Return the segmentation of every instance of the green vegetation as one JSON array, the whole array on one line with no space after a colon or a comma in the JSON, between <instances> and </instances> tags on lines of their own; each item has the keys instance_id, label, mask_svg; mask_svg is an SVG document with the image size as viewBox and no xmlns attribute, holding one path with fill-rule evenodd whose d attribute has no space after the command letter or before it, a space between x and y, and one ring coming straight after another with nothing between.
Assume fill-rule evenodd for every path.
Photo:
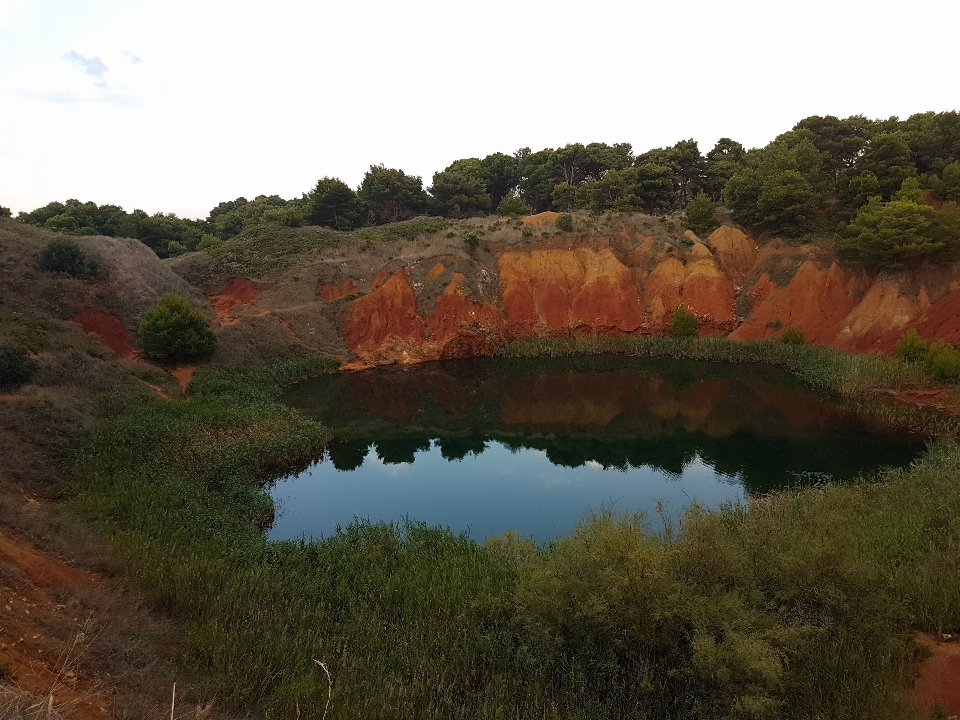
<instances>
[{"instance_id":1,"label":"green vegetation","mask_svg":"<svg viewBox=\"0 0 960 720\"><path fill-rule=\"evenodd\" d=\"M684 305L680 305L671 316L670 321L670 333L672 338L686 338L696 336L699 325L699 320L697 316L688 310Z\"/></svg>"},{"instance_id":2,"label":"green vegetation","mask_svg":"<svg viewBox=\"0 0 960 720\"><path fill-rule=\"evenodd\" d=\"M895 346L895 354L898 359L905 362L921 362L925 360L929 351L929 343L920 336L915 329L910 329L900 337Z\"/></svg>"},{"instance_id":3,"label":"green vegetation","mask_svg":"<svg viewBox=\"0 0 960 720\"><path fill-rule=\"evenodd\" d=\"M7 344L0 344L0 389L14 388L29 382L36 372L39 366L37 362L29 357L27 353L21 348Z\"/></svg>"},{"instance_id":4,"label":"green vegetation","mask_svg":"<svg viewBox=\"0 0 960 720\"><path fill-rule=\"evenodd\" d=\"M572 216L568 213L561 213L556 220L556 225L557 229L566 232L572 232L573 226Z\"/></svg>"},{"instance_id":5,"label":"green vegetation","mask_svg":"<svg viewBox=\"0 0 960 720\"><path fill-rule=\"evenodd\" d=\"M475 232L469 232L464 237L464 242L467 246L469 248L473 249L479 246L480 242L479 238Z\"/></svg>"},{"instance_id":6,"label":"green vegetation","mask_svg":"<svg viewBox=\"0 0 960 720\"><path fill-rule=\"evenodd\" d=\"M71 238L58 237L50 241L41 253L40 260L40 268L46 271L64 273L77 278L87 279L96 277L100 269L100 261L95 254L82 248L79 243Z\"/></svg>"},{"instance_id":7,"label":"green vegetation","mask_svg":"<svg viewBox=\"0 0 960 720\"><path fill-rule=\"evenodd\" d=\"M195 359L212 353L217 347L217 338L199 311L193 308L187 300L179 296L169 293L162 296L154 307L145 312L139 325L140 339L144 356L155 360L173 362Z\"/></svg>"},{"instance_id":8,"label":"green vegetation","mask_svg":"<svg viewBox=\"0 0 960 720\"><path fill-rule=\"evenodd\" d=\"M960 509L960 447L949 441L937 444L910 470L886 473L875 483L782 494L710 514L693 507L679 525L651 534L640 517L603 513L586 517L572 536L539 547L507 534L481 544L412 521L399 525L356 523L321 541L268 543L258 529L273 511L259 484L311 461L325 440L325 429L274 402L282 385L335 367L315 359L254 371L198 370L189 402L144 401L103 422L77 462L72 504L110 537L129 577L182 628L186 674L200 673L237 713L320 716L327 701L327 681L313 661L325 662L334 680L330 717L513 717L582 718L907 717L900 695L916 653L910 630L953 631L960 627L960 528L953 520ZM797 357L809 368L843 362L838 352L754 342L745 351ZM664 347L718 354L719 343L659 339ZM860 382L876 358L851 358L845 370ZM527 345L526 352L577 348L578 339Z\"/></svg>"},{"instance_id":9,"label":"green vegetation","mask_svg":"<svg viewBox=\"0 0 960 720\"><path fill-rule=\"evenodd\" d=\"M924 364L929 373L936 379L942 381L953 381L960 380L960 353L955 346L942 340L936 340L930 346Z\"/></svg>"},{"instance_id":10,"label":"green vegetation","mask_svg":"<svg viewBox=\"0 0 960 720\"><path fill-rule=\"evenodd\" d=\"M897 342L895 348L896 357L903 362L922 365L934 380L950 382L960 380L960 351L954 346L942 340L937 340L931 344L921 338L915 329L909 329Z\"/></svg>"},{"instance_id":11,"label":"green vegetation","mask_svg":"<svg viewBox=\"0 0 960 720\"><path fill-rule=\"evenodd\" d=\"M497 213L504 216L517 217L528 215L531 213L531 208L523 199L516 195L509 195L502 200L497 206Z\"/></svg>"},{"instance_id":12,"label":"green vegetation","mask_svg":"<svg viewBox=\"0 0 960 720\"><path fill-rule=\"evenodd\" d=\"M282 229L313 225L344 231L407 220L425 214L456 219L496 212L508 216L546 211L683 213L687 226L699 233L709 232L715 224L711 203L723 202L734 220L753 232L793 239L835 235L843 260L875 268L896 268L926 260L938 262L954 259L960 246L960 215L955 207L932 208L927 196L954 202L960 200L960 113L951 111L877 120L862 117L810 116L762 148L747 150L731 138L722 138L704 156L693 138L635 155L630 143L576 143L536 151L524 146L510 155L500 152L481 158L459 158L434 175L431 187L425 191L422 179L382 165L371 165L355 191L337 178L323 177L311 192L290 201L275 195L220 202L204 220L185 220L169 214L126 213L120 207L68 200L17 215L20 221L71 234L98 234L139 238L161 256L197 250L204 233L226 240L244 234L279 234Z\"/></svg>"},{"instance_id":13,"label":"green vegetation","mask_svg":"<svg viewBox=\"0 0 960 720\"><path fill-rule=\"evenodd\" d=\"M781 335L781 342L790 345L803 345L805 341L804 333L801 329L793 325L790 325L785 329Z\"/></svg>"},{"instance_id":14,"label":"green vegetation","mask_svg":"<svg viewBox=\"0 0 960 720\"><path fill-rule=\"evenodd\" d=\"M684 215L684 225L695 233L702 236L707 234L718 227L719 223L714 216L716 212L716 203L702 190L698 195L687 204Z\"/></svg>"}]
</instances>

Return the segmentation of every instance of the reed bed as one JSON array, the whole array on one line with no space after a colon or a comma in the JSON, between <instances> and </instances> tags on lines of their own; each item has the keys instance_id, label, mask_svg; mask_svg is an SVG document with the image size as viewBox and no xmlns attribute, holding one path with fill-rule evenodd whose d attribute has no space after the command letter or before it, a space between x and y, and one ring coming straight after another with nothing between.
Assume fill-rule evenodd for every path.
<instances>
[{"instance_id":1,"label":"reed bed","mask_svg":"<svg viewBox=\"0 0 960 720\"><path fill-rule=\"evenodd\" d=\"M324 445L327 429L276 402L281 386L333 367L305 361L254 371L198 371L189 402L146 400L104 420L76 460L70 505L110 537L129 578L182 629L183 674L198 676L236 712L268 717L393 718L917 718L903 697L917 653L911 631L960 631L960 445L941 440L909 469L880 474L854 486L788 491L711 513L692 507L680 523L654 534L641 516L587 515L572 535L542 545L506 534L481 543L423 523L354 523L321 540L270 543L260 530L273 511L262 484L307 462ZM818 349L776 349L757 343L737 347L702 339L683 346L684 358L790 363L810 360L806 372L836 391L864 392L876 378L905 387L921 380L910 370L870 358L843 377L848 361ZM590 344L576 340L507 346L505 354L629 351L661 356L674 346L623 339Z\"/></svg>"}]
</instances>

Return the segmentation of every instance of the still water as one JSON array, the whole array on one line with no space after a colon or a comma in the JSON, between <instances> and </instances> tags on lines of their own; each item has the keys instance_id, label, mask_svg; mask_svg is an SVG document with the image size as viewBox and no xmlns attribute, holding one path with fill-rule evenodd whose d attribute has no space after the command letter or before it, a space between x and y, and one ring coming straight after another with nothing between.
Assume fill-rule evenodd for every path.
<instances>
[{"instance_id":1,"label":"still water","mask_svg":"<svg viewBox=\"0 0 960 720\"><path fill-rule=\"evenodd\" d=\"M292 389L283 401L326 423L336 433L323 457L302 473L276 482L270 490L279 511L269 538L325 537L356 519L398 521L407 518L446 527L478 539L510 529L543 541L569 532L588 510L643 511L659 526L658 504L673 518L694 501L710 509L779 487L849 481L864 471L907 464L923 448L922 438L877 426L805 387L787 373L764 366L645 360L614 355L551 360L471 359L324 377Z\"/></svg>"}]
</instances>

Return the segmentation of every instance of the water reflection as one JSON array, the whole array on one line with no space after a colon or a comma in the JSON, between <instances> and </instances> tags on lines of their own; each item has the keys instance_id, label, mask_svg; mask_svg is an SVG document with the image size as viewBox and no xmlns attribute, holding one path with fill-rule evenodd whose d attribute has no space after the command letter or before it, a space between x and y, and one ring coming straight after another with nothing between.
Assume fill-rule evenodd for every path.
<instances>
[{"instance_id":1,"label":"water reflection","mask_svg":"<svg viewBox=\"0 0 960 720\"><path fill-rule=\"evenodd\" d=\"M538 449L556 466L578 468L592 462L606 469L650 468L677 476L697 457L721 476L736 477L750 494L791 483L847 479L880 466L905 464L921 449L921 440L878 427L800 386L792 377L773 368L709 363L652 362L619 356L547 361L466 360L327 377L298 387L285 400L333 427L336 435L329 447L329 462L340 472L360 469L371 450L384 464L411 463L434 444L443 459L456 462L483 454L493 441L512 451Z\"/></svg>"}]
</instances>

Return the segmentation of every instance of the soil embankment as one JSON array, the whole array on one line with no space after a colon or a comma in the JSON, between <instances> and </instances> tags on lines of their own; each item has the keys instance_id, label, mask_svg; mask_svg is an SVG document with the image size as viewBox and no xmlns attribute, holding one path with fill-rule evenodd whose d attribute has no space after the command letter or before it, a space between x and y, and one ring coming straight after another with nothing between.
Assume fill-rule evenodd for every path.
<instances>
[{"instance_id":1,"label":"soil embankment","mask_svg":"<svg viewBox=\"0 0 960 720\"><path fill-rule=\"evenodd\" d=\"M629 221L589 232L549 233L557 214L546 213L522 220L525 234L535 227L544 239L539 242L493 239L474 252L449 245L432 254L428 242L384 263L382 255L358 253L304 264L261 278L235 278L209 295L223 337L237 345L284 345L302 352L328 352L342 357L348 369L488 354L513 337L660 334L667 332L671 315L681 304L700 318L700 335L722 335L737 339L777 338L790 324L801 329L808 341L855 351L892 352L897 339L912 327L925 338L960 342L960 285L954 268L932 268L882 275L840 265L833 251L813 245L794 246L775 239L759 245L740 229L724 225L702 240L688 231L675 244Z\"/></svg>"}]
</instances>

